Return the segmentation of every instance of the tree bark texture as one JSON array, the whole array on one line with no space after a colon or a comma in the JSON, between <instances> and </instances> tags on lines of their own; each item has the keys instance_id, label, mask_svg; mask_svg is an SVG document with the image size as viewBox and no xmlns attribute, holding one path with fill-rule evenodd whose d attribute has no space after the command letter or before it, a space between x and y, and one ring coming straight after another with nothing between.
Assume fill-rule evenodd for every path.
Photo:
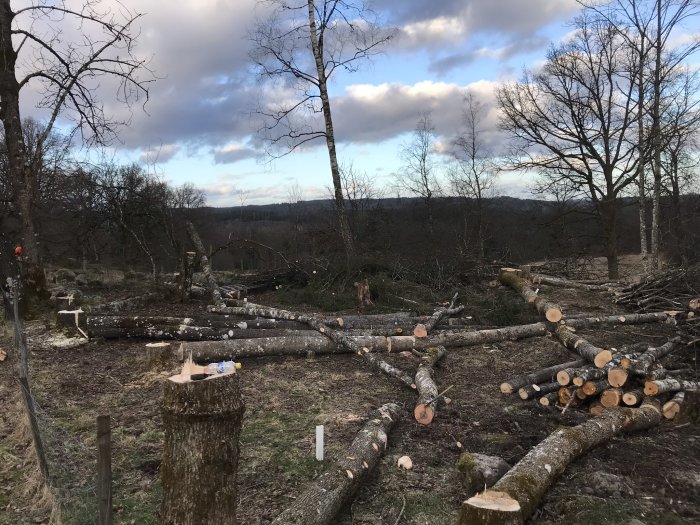
<instances>
[{"instance_id":1,"label":"tree bark texture","mask_svg":"<svg viewBox=\"0 0 700 525\"><path fill-rule=\"evenodd\" d=\"M502 269L499 275L499 279L501 283L512 288L520 294L528 303L533 305L539 313L545 317L549 321L554 323L559 322L562 318L562 313L559 306L550 302L541 296L531 288L529 282L519 277L515 272L508 269Z\"/></svg>"},{"instance_id":2,"label":"tree bark texture","mask_svg":"<svg viewBox=\"0 0 700 525\"><path fill-rule=\"evenodd\" d=\"M570 329L565 326L560 326L556 329L555 334L564 346L577 353L582 357L586 359L597 367L602 368L606 364L612 360L612 354L609 350L597 347L584 339L574 334Z\"/></svg>"},{"instance_id":3,"label":"tree bark texture","mask_svg":"<svg viewBox=\"0 0 700 525\"><path fill-rule=\"evenodd\" d=\"M652 369L659 359L669 354L680 345L681 340L680 336L672 339L663 345L654 348L650 348L635 359L630 359L628 365L629 370L634 374L646 376L652 371Z\"/></svg>"},{"instance_id":4,"label":"tree bark texture","mask_svg":"<svg viewBox=\"0 0 700 525\"><path fill-rule=\"evenodd\" d=\"M532 274L530 279L533 284L544 284L550 286L568 288L581 289L589 291L601 291L612 292L615 288L614 286L608 285L589 284L571 280L539 274Z\"/></svg>"},{"instance_id":5,"label":"tree bark texture","mask_svg":"<svg viewBox=\"0 0 700 525\"><path fill-rule=\"evenodd\" d=\"M3 1L0 5L0 77L0 119L3 124L9 174L15 189L15 203L21 219L22 243L23 248L21 266L25 293L28 298L47 297L46 282L39 249L38 236L34 220L34 198L37 182L33 159L29 159L23 133L20 110L20 87L15 72L17 56L12 39L14 13L9 1Z\"/></svg>"},{"instance_id":6,"label":"tree bark texture","mask_svg":"<svg viewBox=\"0 0 700 525\"><path fill-rule=\"evenodd\" d=\"M415 384L419 394L414 410L414 416L417 422L422 425L429 425L437 415L438 389L434 379L434 368L438 361L443 358L447 350L443 347L434 347L428 348L422 357L417 371L415 375Z\"/></svg>"},{"instance_id":7,"label":"tree bark texture","mask_svg":"<svg viewBox=\"0 0 700 525\"><path fill-rule=\"evenodd\" d=\"M199 381L177 382L172 378L164 383L162 406L163 423L165 435L161 477L163 492L161 511L162 523L170 525L227 525L236 523L237 486L237 474L239 455L239 436L245 407L241 397L238 375L234 374L225 374Z\"/></svg>"},{"instance_id":8,"label":"tree bark texture","mask_svg":"<svg viewBox=\"0 0 700 525\"><path fill-rule=\"evenodd\" d=\"M389 432L401 416L401 410L398 405L389 403L384 405L370 414L368 421L355 438L350 446L340 458L326 469L294 502L290 507L283 512L273 521L273 525L325 525L333 523L337 513L351 498L355 492L367 479L387 447Z\"/></svg>"},{"instance_id":9,"label":"tree bark texture","mask_svg":"<svg viewBox=\"0 0 700 525\"><path fill-rule=\"evenodd\" d=\"M458 468L460 479L465 490L466 497L471 497L476 493L492 486L505 474L510 470L510 466L502 459L498 457L474 453L465 452L460 455L458 462Z\"/></svg>"},{"instance_id":10,"label":"tree bark texture","mask_svg":"<svg viewBox=\"0 0 700 525\"><path fill-rule=\"evenodd\" d=\"M547 490L557 477L561 475L569 464L592 448L609 440L623 431L627 432L646 429L659 424L661 418L660 407L653 404L643 404L641 408L619 408L606 410L599 416L577 426L557 430L533 449L490 489L466 501L463 505L459 525L498 524L522 524L536 509Z\"/></svg>"}]
</instances>

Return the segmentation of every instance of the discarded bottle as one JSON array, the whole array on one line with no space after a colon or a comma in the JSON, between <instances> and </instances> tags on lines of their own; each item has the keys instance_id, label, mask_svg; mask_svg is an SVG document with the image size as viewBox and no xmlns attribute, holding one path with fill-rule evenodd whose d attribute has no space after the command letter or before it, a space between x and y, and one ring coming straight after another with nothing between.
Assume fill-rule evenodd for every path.
<instances>
[{"instance_id":1,"label":"discarded bottle","mask_svg":"<svg viewBox=\"0 0 700 525\"><path fill-rule=\"evenodd\" d=\"M217 374L222 374L231 372L237 370L241 368L241 363L237 363L233 361L221 361L223 362L213 363L209 364L206 368L206 373L210 375Z\"/></svg>"}]
</instances>

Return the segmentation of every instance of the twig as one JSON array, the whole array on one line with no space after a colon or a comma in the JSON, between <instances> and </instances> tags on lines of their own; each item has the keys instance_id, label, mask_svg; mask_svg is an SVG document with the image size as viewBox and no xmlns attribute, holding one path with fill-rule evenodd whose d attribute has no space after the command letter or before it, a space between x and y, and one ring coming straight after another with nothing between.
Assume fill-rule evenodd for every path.
<instances>
[{"instance_id":1,"label":"twig","mask_svg":"<svg viewBox=\"0 0 700 525\"><path fill-rule=\"evenodd\" d=\"M403 502L402 507L398 516L395 522L394 521L394 525L398 525L404 513L406 506L406 501L405 496L402 492L402 498Z\"/></svg>"}]
</instances>

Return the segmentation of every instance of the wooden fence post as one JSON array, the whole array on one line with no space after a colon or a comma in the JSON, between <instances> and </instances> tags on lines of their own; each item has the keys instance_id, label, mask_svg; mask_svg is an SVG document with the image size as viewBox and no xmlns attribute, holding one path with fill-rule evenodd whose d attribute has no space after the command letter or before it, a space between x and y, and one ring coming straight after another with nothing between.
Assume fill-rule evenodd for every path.
<instances>
[{"instance_id":1,"label":"wooden fence post","mask_svg":"<svg viewBox=\"0 0 700 525\"><path fill-rule=\"evenodd\" d=\"M99 525L112 525L113 521L112 508L112 482L111 459L111 433L110 416L107 415L97 416L97 445L98 449L97 464L97 491L99 511Z\"/></svg>"}]
</instances>

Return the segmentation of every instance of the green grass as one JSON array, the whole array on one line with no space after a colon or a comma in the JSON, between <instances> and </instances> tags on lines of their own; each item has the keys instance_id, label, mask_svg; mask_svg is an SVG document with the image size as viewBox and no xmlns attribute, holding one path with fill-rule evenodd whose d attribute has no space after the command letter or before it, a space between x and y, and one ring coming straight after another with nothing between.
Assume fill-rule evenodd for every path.
<instances>
[{"instance_id":1,"label":"green grass","mask_svg":"<svg viewBox=\"0 0 700 525\"><path fill-rule=\"evenodd\" d=\"M425 519L430 519L430 523L435 525L440 524L453 524L456 520L456 515L455 510L449 503L444 501L440 496L430 493L408 493L406 496L406 504L405 515L407 520L419 523L423 523Z\"/></svg>"}]
</instances>

